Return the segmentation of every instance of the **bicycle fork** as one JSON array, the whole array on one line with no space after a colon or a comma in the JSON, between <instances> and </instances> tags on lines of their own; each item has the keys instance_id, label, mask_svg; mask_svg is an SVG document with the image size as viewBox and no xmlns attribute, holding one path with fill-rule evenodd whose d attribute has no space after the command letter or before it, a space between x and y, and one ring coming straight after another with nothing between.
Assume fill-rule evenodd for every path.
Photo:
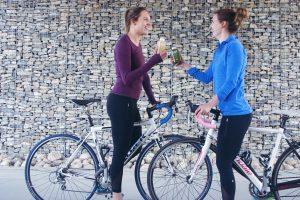
<instances>
[{"instance_id":1,"label":"bicycle fork","mask_svg":"<svg viewBox=\"0 0 300 200\"><path fill-rule=\"evenodd\" d=\"M167 164L169 172L170 171L173 175L175 172L175 170L174 170L168 157L164 154L163 153L163 157ZM161 143L160 145L161 140L157 138L156 137L155 141L159 148L161 149L162 147Z\"/></svg>"},{"instance_id":2,"label":"bicycle fork","mask_svg":"<svg viewBox=\"0 0 300 200\"><path fill-rule=\"evenodd\" d=\"M192 182L197 171L199 170L203 163L209 149L213 139L214 139L214 129L209 129L204 145L200 151L199 152L197 160L195 165L191 172L188 176L188 183L190 183Z\"/></svg>"}]
</instances>

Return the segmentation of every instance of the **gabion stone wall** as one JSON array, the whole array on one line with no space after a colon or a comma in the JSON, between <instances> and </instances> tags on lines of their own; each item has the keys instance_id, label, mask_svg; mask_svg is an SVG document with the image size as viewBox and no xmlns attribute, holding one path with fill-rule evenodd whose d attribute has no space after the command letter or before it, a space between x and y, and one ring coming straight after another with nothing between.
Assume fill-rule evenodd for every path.
<instances>
[{"instance_id":1,"label":"gabion stone wall","mask_svg":"<svg viewBox=\"0 0 300 200\"><path fill-rule=\"evenodd\" d=\"M0 135L0 154L4 155L25 157L32 145L47 135L64 132L70 132L82 136L88 129L83 110L69 101L73 98L102 98L102 103L91 105L91 111L96 119L96 124L109 124L106 108L106 98L113 84L115 76L113 53L114 46L124 28L123 16L126 9L137 5L145 6L151 11L154 29L143 41L144 54L149 57L158 38L162 36L166 38L168 50L177 46L186 61L199 65L199 69L206 69L211 59L217 41L211 38L209 27L213 10L224 7L247 7L251 16L238 34L248 52L248 67L246 77L246 96L255 111L252 125L278 126L278 116L268 114L274 109L299 109L300 51L300 15L298 0L242 1L207 1L193 0L139 1L55 0L31 0L25 1L11 0L0 2ZM206 102L212 95L212 85L204 85L187 76L181 69L171 66L170 61L166 60L149 72L156 97L161 101L167 101L174 94L179 95L179 111L168 125L163 130L167 133L176 133L188 135L195 135L203 131L194 122L188 124L185 103L189 99L196 103ZM248 133L245 138L244 147L252 149L256 153L271 149L274 134ZM299 119L289 120L288 127L293 130L294 137L300 139L299 130ZM139 103L143 117L145 117L145 108L148 103L144 93Z\"/></svg>"}]
</instances>

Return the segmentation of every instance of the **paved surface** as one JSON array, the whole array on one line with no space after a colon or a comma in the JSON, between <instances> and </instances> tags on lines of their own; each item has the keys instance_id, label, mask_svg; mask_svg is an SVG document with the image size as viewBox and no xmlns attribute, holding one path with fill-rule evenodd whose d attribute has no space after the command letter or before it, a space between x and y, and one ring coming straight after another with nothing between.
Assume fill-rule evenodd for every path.
<instances>
[{"instance_id":1,"label":"paved surface","mask_svg":"<svg viewBox=\"0 0 300 200\"><path fill-rule=\"evenodd\" d=\"M32 200L33 198L29 192L26 186L24 178L24 168L16 168L0 167L0 200ZM123 190L124 195L124 200L140 200L143 198L139 194L134 181L134 174L132 169L126 168L124 173ZM236 192L236 200L251 200L254 199L250 197L248 190L248 181L236 174L237 191ZM209 193L206 199L220 199L220 193L212 189ZM98 200L107 199L102 196L94 194L93 199ZM218 190L218 181L214 181L213 186L215 188Z\"/></svg>"}]
</instances>

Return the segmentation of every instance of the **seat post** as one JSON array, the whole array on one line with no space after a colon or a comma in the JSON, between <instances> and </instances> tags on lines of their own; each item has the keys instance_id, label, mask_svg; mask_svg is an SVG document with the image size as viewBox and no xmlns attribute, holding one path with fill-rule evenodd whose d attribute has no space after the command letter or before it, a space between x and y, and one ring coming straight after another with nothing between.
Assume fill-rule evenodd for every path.
<instances>
[{"instance_id":1,"label":"seat post","mask_svg":"<svg viewBox=\"0 0 300 200\"><path fill-rule=\"evenodd\" d=\"M280 127L284 129L287 121L289 118L289 116L287 115L282 115L281 118Z\"/></svg>"},{"instance_id":2,"label":"seat post","mask_svg":"<svg viewBox=\"0 0 300 200\"><path fill-rule=\"evenodd\" d=\"M85 106L85 112L88 117L88 120L91 128L92 127L94 126L93 121L91 117L90 112L87 106Z\"/></svg>"}]
</instances>

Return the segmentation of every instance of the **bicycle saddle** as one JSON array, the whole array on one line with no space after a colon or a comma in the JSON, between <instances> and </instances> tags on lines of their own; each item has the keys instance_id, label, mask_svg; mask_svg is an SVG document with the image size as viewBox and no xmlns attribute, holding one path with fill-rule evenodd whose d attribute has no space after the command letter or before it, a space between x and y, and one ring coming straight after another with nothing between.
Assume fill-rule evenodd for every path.
<instances>
[{"instance_id":1,"label":"bicycle saddle","mask_svg":"<svg viewBox=\"0 0 300 200\"><path fill-rule=\"evenodd\" d=\"M275 110L271 112L273 114L286 115L290 117L300 117L300 110Z\"/></svg>"},{"instance_id":2,"label":"bicycle saddle","mask_svg":"<svg viewBox=\"0 0 300 200\"><path fill-rule=\"evenodd\" d=\"M101 99L89 99L83 100L75 99L71 99L72 101L73 102L78 105L81 106L86 106L90 103L99 102L101 102Z\"/></svg>"}]
</instances>

